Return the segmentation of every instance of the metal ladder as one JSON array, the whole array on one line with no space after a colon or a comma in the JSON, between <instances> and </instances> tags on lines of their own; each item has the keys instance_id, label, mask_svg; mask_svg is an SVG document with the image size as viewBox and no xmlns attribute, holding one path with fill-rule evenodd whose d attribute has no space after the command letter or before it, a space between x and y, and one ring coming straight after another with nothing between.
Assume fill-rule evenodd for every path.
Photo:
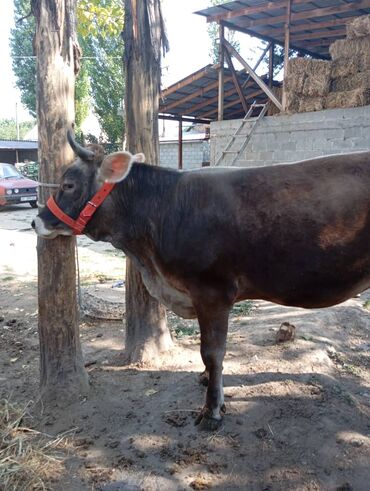
<instances>
[{"instance_id":1,"label":"metal ladder","mask_svg":"<svg viewBox=\"0 0 370 491\"><path fill-rule=\"evenodd\" d=\"M253 102L244 118L239 126L232 136L230 140L224 149L221 153L216 161L215 166L218 166L225 156L230 154L234 154L234 157L231 162L226 165L233 166L239 157L242 152L246 147L250 140L254 131L256 128L259 121L263 118L267 111L268 107L268 103L262 104L258 104ZM250 129L238 150L230 150L230 149L237 138L243 137L245 136L240 134L242 130L247 122L250 124ZM257 117L251 119L251 115L254 109L260 107L261 110Z\"/></svg>"}]
</instances>

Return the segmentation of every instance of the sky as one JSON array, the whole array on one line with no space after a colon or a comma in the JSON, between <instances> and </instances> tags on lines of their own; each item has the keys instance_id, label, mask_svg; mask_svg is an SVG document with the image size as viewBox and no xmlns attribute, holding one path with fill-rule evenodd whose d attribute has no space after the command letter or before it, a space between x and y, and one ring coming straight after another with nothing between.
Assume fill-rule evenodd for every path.
<instances>
[{"instance_id":1,"label":"sky","mask_svg":"<svg viewBox=\"0 0 370 491\"><path fill-rule=\"evenodd\" d=\"M162 0L162 7L165 20L170 47L170 51L162 61L163 70L162 79L162 86L166 87L174 83L211 62L209 53L211 44L207 31L207 23L204 17L192 13L210 6L209 0ZM12 61L10 55L9 43L10 29L14 27L13 0L0 0L0 53L2 69L0 79L0 118L16 118L16 105L18 109L19 122L30 119L28 111L23 108L20 101L20 94L15 85L15 80L12 70Z\"/></svg>"}]
</instances>

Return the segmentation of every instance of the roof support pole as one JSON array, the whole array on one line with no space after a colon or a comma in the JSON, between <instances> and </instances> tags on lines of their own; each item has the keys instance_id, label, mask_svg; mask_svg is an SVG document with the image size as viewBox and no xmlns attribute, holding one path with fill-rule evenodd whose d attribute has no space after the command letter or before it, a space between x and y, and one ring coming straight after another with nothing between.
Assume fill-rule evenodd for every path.
<instances>
[{"instance_id":1,"label":"roof support pole","mask_svg":"<svg viewBox=\"0 0 370 491\"><path fill-rule=\"evenodd\" d=\"M182 122L182 118L180 117L178 121L178 168L180 171L183 167L183 140L182 133L183 127Z\"/></svg>"},{"instance_id":2,"label":"roof support pole","mask_svg":"<svg viewBox=\"0 0 370 491\"><path fill-rule=\"evenodd\" d=\"M269 82L269 88L272 88L273 84L273 74L274 62L274 58L275 44L273 43L272 42L269 46L269 70L268 74Z\"/></svg>"},{"instance_id":3,"label":"roof support pole","mask_svg":"<svg viewBox=\"0 0 370 491\"><path fill-rule=\"evenodd\" d=\"M285 81L288 74L289 58L290 34L291 10L292 0L287 0L285 28L285 32L284 55L284 75L283 92L282 103L284 112L286 109L286 94L285 85L286 87Z\"/></svg>"},{"instance_id":4,"label":"roof support pole","mask_svg":"<svg viewBox=\"0 0 370 491\"><path fill-rule=\"evenodd\" d=\"M219 75L218 80L219 78L218 95L218 121L223 121L224 99L224 39L224 27L220 22L219 27Z\"/></svg>"},{"instance_id":5,"label":"roof support pole","mask_svg":"<svg viewBox=\"0 0 370 491\"><path fill-rule=\"evenodd\" d=\"M228 51L226 50L225 49L224 53L227 63L232 74L233 81L237 92L244 111L246 113L248 112L248 108L242 89L240 84L230 55Z\"/></svg>"},{"instance_id":6,"label":"roof support pole","mask_svg":"<svg viewBox=\"0 0 370 491\"><path fill-rule=\"evenodd\" d=\"M245 70L249 73L251 77L261 89L280 110L282 110L282 105L280 102L269 88L259 76L255 72L250 66L235 49L228 41L224 40L225 47L229 52L233 56L241 63Z\"/></svg>"}]
</instances>

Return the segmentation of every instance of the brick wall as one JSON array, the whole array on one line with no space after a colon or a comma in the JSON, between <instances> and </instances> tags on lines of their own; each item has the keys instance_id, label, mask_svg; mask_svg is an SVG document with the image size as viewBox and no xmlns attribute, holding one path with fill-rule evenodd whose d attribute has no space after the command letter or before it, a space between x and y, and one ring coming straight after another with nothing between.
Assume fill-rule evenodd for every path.
<instances>
[{"instance_id":1,"label":"brick wall","mask_svg":"<svg viewBox=\"0 0 370 491\"><path fill-rule=\"evenodd\" d=\"M209 162L210 156L209 140L193 140L191 141L183 141L183 169L189 169L202 167L203 162ZM164 142L160 142L160 165L165 167L178 168L178 141Z\"/></svg>"},{"instance_id":2,"label":"brick wall","mask_svg":"<svg viewBox=\"0 0 370 491\"><path fill-rule=\"evenodd\" d=\"M370 150L370 105L356 108L342 109L335 109L289 115L277 115L263 118L258 124L248 145L235 165L240 166L259 166L301 160L327 154L345 153L363 150ZM214 165L216 159L240 124L241 120L231 120L211 123L211 165ZM240 148L242 138L238 138L230 150ZM219 165L226 165L230 162L231 156L227 155ZM245 137L249 123L247 123L241 134Z\"/></svg>"}]
</instances>

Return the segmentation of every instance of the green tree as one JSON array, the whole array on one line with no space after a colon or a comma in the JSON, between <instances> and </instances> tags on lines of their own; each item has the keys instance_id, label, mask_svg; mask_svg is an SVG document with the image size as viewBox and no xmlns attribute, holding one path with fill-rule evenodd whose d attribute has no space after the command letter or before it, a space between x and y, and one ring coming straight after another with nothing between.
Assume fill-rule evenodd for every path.
<instances>
[{"instance_id":1,"label":"green tree","mask_svg":"<svg viewBox=\"0 0 370 491\"><path fill-rule=\"evenodd\" d=\"M17 139L17 130L16 121L13 119L2 119L0 122L0 139L9 140L13 140ZM33 120L31 121L21 122L19 125L19 135L20 139L23 139L27 132L33 128L37 121Z\"/></svg>"},{"instance_id":2,"label":"green tree","mask_svg":"<svg viewBox=\"0 0 370 491\"><path fill-rule=\"evenodd\" d=\"M123 25L123 0L78 0L77 11L79 41L83 52L80 71L76 79L75 97L76 103L76 124L78 128L89 112L90 101L109 140L116 142L122 142L123 128L122 114L118 113L123 96L123 79L121 71L122 62L121 60L123 48L120 35ZM36 64L33 51L33 38L35 30L35 19L30 13L30 0L14 0L16 26L11 33L11 49L13 60L13 68L17 85L21 92L21 100L32 116L36 114Z\"/></svg>"}]
</instances>

